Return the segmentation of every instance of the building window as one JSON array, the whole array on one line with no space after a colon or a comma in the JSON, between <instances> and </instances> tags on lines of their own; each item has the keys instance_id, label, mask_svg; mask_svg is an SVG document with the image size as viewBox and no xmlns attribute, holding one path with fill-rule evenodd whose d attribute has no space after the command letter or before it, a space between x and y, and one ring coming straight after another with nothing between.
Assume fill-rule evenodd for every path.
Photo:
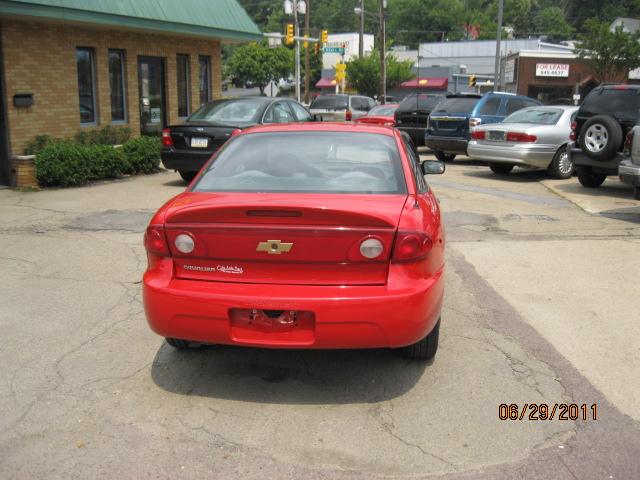
<instances>
[{"instance_id":1,"label":"building window","mask_svg":"<svg viewBox=\"0 0 640 480\"><path fill-rule=\"evenodd\" d=\"M125 100L126 96L125 89L125 63L123 50L109 50L108 58L109 64L109 74L111 105L111 118L112 122L126 122L126 104Z\"/></svg>"},{"instance_id":2,"label":"building window","mask_svg":"<svg viewBox=\"0 0 640 480\"><path fill-rule=\"evenodd\" d=\"M199 79L200 101L201 105L208 102L211 98L210 89L211 58L207 56L199 56Z\"/></svg>"},{"instance_id":3,"label":"building window","mask_svg":"<svg viewBox=\"0 0 640 480\"><path fill-rule=\"evenodd\" d=\"M189 55L181 54L177 54L177 76L178 110L178 117L187 117L190 113L190 66Z\"/></svg>"},{"instance_id":4,"label":"building window","mask_svg":"<svg viewBox=\"0 0 640 480\"><path fill-rule=\"evenodd\" d=\"M79 94L80 124L90 124L97 123L95 76L95 57L93 49L89 48L77 48L76 54L77 60L78 88Z\"/></svg>"}]
</instances>

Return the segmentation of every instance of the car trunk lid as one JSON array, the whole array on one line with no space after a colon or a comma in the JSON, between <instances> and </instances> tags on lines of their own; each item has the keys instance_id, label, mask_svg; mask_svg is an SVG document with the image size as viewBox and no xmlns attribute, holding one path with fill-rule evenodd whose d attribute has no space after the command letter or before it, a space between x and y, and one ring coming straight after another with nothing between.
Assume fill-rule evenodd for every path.
<instances>
[{"instance_id":1,"label":"car trunk lid","mask_svg":"<svg viewBox=\"0 0 640 480\"><path fill-rule=\"evenodd\" d=\"M175 150L206 151L213 152L219 148L232 136L233 132L237 127L231 126L216 126L205 123L187 123L170 127L170 134L173 144Z\"/></svg>"},{"instance_id":2,"label":"car trunk lid","mask_svg":"<svg viewBox=\"0 0 640 480\"><path fill-rule=\"evenodd\" d=\"M382 285L386 283L390 255L400 215L407 195L336 195L322 194L310 195L219 193L189 193L182 196L167 212L165 228L178 278L209 281L311 285ZM383 253L376 260L367 260L359 254L360 242L373 236L384 244ZM176 246L176 238L180 235L187 235L193 238L195 247L191 253L181 253Z\"/></svg>"}]
</instances>

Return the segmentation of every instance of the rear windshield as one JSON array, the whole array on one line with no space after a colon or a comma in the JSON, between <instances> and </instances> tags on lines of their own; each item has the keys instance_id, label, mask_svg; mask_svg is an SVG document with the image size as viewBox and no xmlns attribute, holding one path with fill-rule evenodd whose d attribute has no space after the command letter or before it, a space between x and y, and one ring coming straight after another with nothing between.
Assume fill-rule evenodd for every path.
<instances>
[{"instance_id":1,"label":"rear windshield","mask_svg":"<svg viewBox=\"0 0 640 480\"><path fill-rule=\"evenodd\" d=\"M346 96L318 96L313 102L310 106L311 109L346 109L348 97Z\"/></svg>"},{"instance_id":2,"label":"rear windshield","mask_svg":"<svg viewBox=\"0 0 640 480\"><path fill-rule=\"evenodd\" d=\"M479 102L480 98L470 97L450 97L442 101L432 113L470 113L478 102Z\"/></svg>"},{"instance_id":3,"label":"rear windshield","mask_svg":"<svg viewBox=\"0 0 640 480\"><path fill-rule=\"evenodd\" d=\"M406 186L394 137L379 134L344 132L266 132L239 136L227 143L193 188L193 191L208 192L281 192L326 193L391 194L406 193Z\"/></svg>"},{"instance_id":4,"label":"rear windshield","mask_svg":"<svg viewBox=\"0 0 640 480\"><path fill-rule=\"evenodd\" d=\"M419 95L411 95L402 100L398 109L399 112L422 111L430 112L446 97L439 95L417 94Z\"/></svg>"},{"instance_id":5,"label":"rear windshield","mask_svg":"<svg viewBox=\"0 0 640 480\"><path fill-rule=\"evenodd\" d=\"M379 105L381 106L376 106L371 109L367 114L367 115L371 116L375 115L380 116L392 116L398 107L397 105Z\"/></svg>"},{"instance_id":6,"label":"rear windshield","mask_svg":"<svg viewBox=\"0 0 640 480\"><path fill-rule=\"evenodd\" d=\"M640 102L640 90L634 89L607 89L597 90L591 93L586 97L580 111L597 114L602 113L612 114L618 116L635 118L639 116Z\"/></svg>"},{"instance_id":7,"label":"rear windshield","mask_svg":"<svg viewBox=\"0 0 640 480\"><path fill-rule=\"evenodd\" d=\"M220 101L208 103L204 105L190 116L187 121L201 121L224 124L230 124L250 122L257 120L258 113L265 102L259 98L254 100Z\"/></svg>"},{"instance_id":8,"label":"rear windshield","mask_svg":"<svg viewBox=\"0 0 640 480\"><path fill-rule=\"evenodd\" d=\"M563 114L564 110L555 108L525 108L514 113L506 117L503 121L503 123L520 123L546 125L555 125Z\"/></svg>"}]
</instances>

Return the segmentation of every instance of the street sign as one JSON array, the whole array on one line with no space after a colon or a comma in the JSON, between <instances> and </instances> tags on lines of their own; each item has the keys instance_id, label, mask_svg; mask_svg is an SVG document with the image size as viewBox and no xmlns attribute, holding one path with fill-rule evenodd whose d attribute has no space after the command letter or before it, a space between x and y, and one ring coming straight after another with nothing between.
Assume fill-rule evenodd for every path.
<instances>
[{"instance_id":1,"label":"street sign","mask_svg":"<svg viewBox=\"0 0 640 480\"><path fill-rule=\"evenodd\" d=\"M335 65L336 72L335 76L336 80L341 81L345 79L346 68L346 64L342 63L339 63Z\"/></svg>"},{"instance_id":2,"label":"street sign","mask_svg":"<svg viewBox=\"0 0 640 480\"><path fill-rule=\"evenodd\" d=\"M337 53L344 56L345 50L343 47L323 47L323 53Z\"/></svg>"}]
</instances>

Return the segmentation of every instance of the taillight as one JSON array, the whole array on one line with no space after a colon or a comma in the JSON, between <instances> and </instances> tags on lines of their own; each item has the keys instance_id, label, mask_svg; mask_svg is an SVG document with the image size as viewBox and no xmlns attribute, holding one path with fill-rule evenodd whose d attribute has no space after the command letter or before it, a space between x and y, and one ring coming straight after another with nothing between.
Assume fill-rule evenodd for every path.
<instances>
[{"instance_id":1,"label":"taillight","mask_svg":"<svg viewBox=\"0 0 640 480\"><path fill-rule=\"evenodd\" d=\"M572 121L570 126L571 130L569 137L571 141L576 141L577 139L577 131L578 125L576 121Z\"/></svg>"},{"instance_id":2,"label":"taillight","mask_svg":"<svg viewBox=\"0 0 640 480\"><path fill-rule=\"evenodd\" d=\"M232 137L237 135L241 133L242 131L243 130L238 128L233 130L231 135Z\"/></svg>"},{"instance_id":3,"label":"taillight","mask_svg":"<svg viewBox=\"0 0 640 480\"><path fill-rule=\"evenodd\" d=\"M368 259L374 259L378 257L383 253L384 249L384 245L379 239L375 238L368 238L361 242L359 249L362 256Z\"/></svg>"},{"instance_id":4,"label":"taillight","mask_svg":"<svg viewBox=\"0 0 640 480\"><path fill-rule=\"evenodd\" d=\"M484 131L472 131L471 134L471 138L475 140L484 140L486 137L486 132Z\"/></svg>"},{"instance_id":5,"label":"taillight","mask_svg":"<svg viewBox=\"0 0 640 480\"><path fill-rule=\"evenodd\" d=\"M395 261L408 261L421 259L429 253L433 245L431 238L426 234L418 232L397 232L396 239L392 259Z\"/></svg>"},{"instance_id":6,"label":"taillight","mask_svg":"<svg viewBox=\"0 0 640 480\"><path fill-rule=\"evenodd\" d=\"M519 132L508 132L506 136L506 141L513 142L517 142L532 143L537 141L537 137L533 135L528 134Z\"/></svg>"},{"instance_id":7,"label":"taillight","mask_svg":"<svg viewBox=\"0 0 640 480\"><path fill-rule=\"evenodd\" d=\"M393 126L396 124L392 121L386 121L382 123L384 124L382 125L387 126Z\"/></svg>"},{"instance_id":8,"label":"taillight","mask_svg":"<svg viewBox=\"0 0 640 480\"><path fill-rule=\"evenodd\" d=\"M481 118L477 118L473 117L469 119L469 127L476 127L482 124L482 120Z\"/></svg>"},{"instance_id":9,"label":"taillight","mask_svg":"<svg viewBox=\"0 0 640 480\"><path fill-rule=\"evenodd\" d=\"M348 108L345 113L345 120L347 121L351 121L352 119L352 113Z\"/></svg>"},{"instance_id":10,"label":"taillight","mask_svg":"<svg viewBox=\"0 0 640 480\"><path fill-rule=\"evenodd\" d=\"M170 256L169 248L166 239L164 229L162 225L150 225L146 230L144 237L144 246L148 253L160 256Z\"/></svg>"},{"instance_id":11,"label":"taillight","mask_svg":"<svg viewBox=\"0 0 640 480\"><path fill-rule=\"evenodd\" d=\"M195 242L192 236L186 233L182 233L177 236L174 241L174 245L179 252L187 254L192 253L195 247Z\"/></svg>"},{"instance_id":12,"label":"taillight","mask_svg":"<svg viewBox=\"0 0 640 480\"><path fill-rule=\"evenodd\" d=\"M162 130L162 145L166 147L171 147L174 145L173 142L170 129L167 128Z\"/></svg>"},{"instance_id":13,"label":"taillight","mask_svg":"<svg viewBox=\"0 0 640 480\"><path fill-rule=\"evenodd\" d=\"M625 156L630 156L631 152L631 146L633 139L634 135L634 131L630 130L626 135L623 149L623 152Z\"/></svg>"}]
</instances>

